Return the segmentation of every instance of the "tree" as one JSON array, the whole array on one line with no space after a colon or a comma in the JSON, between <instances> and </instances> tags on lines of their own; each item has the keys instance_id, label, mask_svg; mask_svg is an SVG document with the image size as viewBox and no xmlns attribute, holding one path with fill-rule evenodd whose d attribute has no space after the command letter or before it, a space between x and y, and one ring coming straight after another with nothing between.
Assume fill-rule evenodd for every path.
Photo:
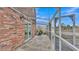
<instances>
[{"instance_id":1,"label":"tree","mask_svg":"<svg viewBox=\"0 0 79 59\"><path fill-rule=\"evenodd\" d=\"M61 29L62 27L64 31L66 29L66 25L63 23L61 23Z\"/></svg>"},{"instance_id":2,"label":"tree","mask_svg":"<svg viewBox=\"0 0 79 59\"><path fill-rule=\"evenodd\" d=\"M66 25L63 23L61 23L61 26L64 27Z\"/></svg>"},{"instance_id":3,"label":"tree","mask_svg":"<svg viewBox=\"0 0 79 59\"><path fill-rule=\"evenodd\" d=\"M69 30L71 27L72 26L68 25L67 26L68 32Z\"/></svg>"},{"instance_id":4,"label":"tree","mask_svg":"<svg viewBox=\"0 0 79 59\"><path fill-rule=\"evenodd\" d=\"M69 25L67 25L67 28L71 28L71 26Z\"/></svg>"}]
</instances>

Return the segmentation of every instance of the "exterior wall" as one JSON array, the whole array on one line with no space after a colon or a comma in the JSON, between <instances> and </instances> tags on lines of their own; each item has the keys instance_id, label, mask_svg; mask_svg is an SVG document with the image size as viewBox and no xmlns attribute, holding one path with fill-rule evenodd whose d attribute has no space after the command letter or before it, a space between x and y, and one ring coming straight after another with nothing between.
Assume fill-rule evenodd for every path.
<instances>
[{"instance_id":1,"label":"exterior wall","mask_svg":"<svg viewBox=\"0 0 79 59\"><path fill-rule=\"evenodd\" d=\"M24 40L24 26L21 20L20 21L20 16L18 15L9 8L8 7L6 8L0 8L0 48L1 52L3 50L15 50L15 48L22 44Z\"/></svg>"},{"instance_id":2,"label":"exterior wall","mask_svg":"<svg viewBox=\"0 0 79 59\"><path fill-rule=\"evenodd\" d=\"M36 22L35 21L33 22L32 20L32 36L33 38L36 34Z\"/></svg>"},{"instance_id":3,"label":"exterior wall","mask_svg":"<svg viewBox=\"0 0 79 59\"><path fill-rule=\"evenodd\" d=\"M36 22L35 18L36 16L34 8L30 7L14 7L14 8L22 13L28 17L31 17L35 19L28 18L30 19L25 19L31 22L32 24L32 37L34 37L36 33Z\"/></svg>"},{"instance_id":4,"label":"exterior wall","mask_svg":"<svg viewBox=\"0 0 79 59\"><path fill-rule=\"evenodd\" d=\"M21 15L20 15L16 12L10 8L8 7L4 7L6 8L0 8L0 51L6 51L15 50L18 46L22 45L25 39L25 29L24 24L21 18ZM35 13L33 9L34 8L16 8L16 9L24 14L28 17L31 16L31 17L35 17ZM32 37L34 37L36 32L36 23L35 19L24 19L30 21L32 24Z\"/></svg>"}]
</instances>

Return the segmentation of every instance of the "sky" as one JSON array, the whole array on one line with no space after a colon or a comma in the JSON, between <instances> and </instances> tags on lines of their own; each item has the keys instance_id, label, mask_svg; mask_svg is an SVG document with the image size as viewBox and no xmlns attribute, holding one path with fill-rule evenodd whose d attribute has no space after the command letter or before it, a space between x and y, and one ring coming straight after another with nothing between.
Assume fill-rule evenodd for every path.
<instances>
[{"instance_id":1,"label":"sky","mask_svg":"<svg viewBox=\"0 0 79 59\"><path fill-rule=\"evenodd\" d=\"M44 19L41 19L37 18L36 20L37 24L43 24L43 25L48 23L48 22L54 14L55 13L57 9L55 8L36 8L36 17L40 17ZM62 8L61 9L61 15L75 14L75 19L76 17L75 21L76 19L76 25L79 25L79 7L64 7ZM65 23L63 24L67 25L69 24L72 25L72 21L69 17L65 17L64 19L63 17L61 23Z\"/></svg>"}]
</instances>

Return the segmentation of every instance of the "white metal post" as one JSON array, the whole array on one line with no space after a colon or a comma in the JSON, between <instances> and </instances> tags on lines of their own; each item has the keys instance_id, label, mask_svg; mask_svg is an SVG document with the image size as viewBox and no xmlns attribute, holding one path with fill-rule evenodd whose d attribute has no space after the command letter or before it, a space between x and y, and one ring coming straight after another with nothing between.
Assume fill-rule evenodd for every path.
<instances>
[{"instance_id":1,"label":"white metal post","mask_svg":"<svg viewBox=\"0 0 79 59\"><path fill-rule=\"evenodd\" d=\"M53 49L56 50L55 48L56 48L55 44L57 43L55 43L56 35L55 37L56 33L56 20L58 19L54 19L54 38L53 42L54 44Z\"/></svg>"},{"instance_id":2,"label":"white metal post","mask_svg":"<svg viewBox=\"0 0 79 59\"><path fill-rule=\"evenodd\" d=\"M75 33L75 15L72 16L73 26L73 45L76 45L76 41L75 43L76 40Z\"/></svg>"},{"instance_id":3,"label":"white metal post","mask_svg":"<svg viewBox=\"0 0 79 59\"><path fill-rule=\"evenodd\" d=\"M48 37L49 35L49 22L47 28L48 32L47 30Z\"/></svg>"},{"instance_id":4,"label":"white metal post","mask_svg":"<svg viewBox=\"0 0 79 59\"><path fill-rule=\"evenodd\" d=\"M61 38L61 8L59 8L59 19L58 17L59 21L59 35ZM61 41L59 37L59 51L61 51Z\"/></svg>"},{"instance_id":5,"label":"white metal post","mask_svg":"<svg viewBox=\"0 0 79 59\"><path fill-rule=\"evenodd\" d=\"M51 41L51 22L49 22L49 38Z\"/></svg>"}]
</instances>

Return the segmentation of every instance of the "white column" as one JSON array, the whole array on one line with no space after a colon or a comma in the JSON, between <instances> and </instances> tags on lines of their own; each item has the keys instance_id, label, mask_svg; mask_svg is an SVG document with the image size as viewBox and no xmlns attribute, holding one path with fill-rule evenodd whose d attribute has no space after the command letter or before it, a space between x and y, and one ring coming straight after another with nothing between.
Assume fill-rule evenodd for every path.
<instances>
[{"instance_id":1,"label":"white column","mask_svg":"<svg viewBox=\"0 0 79 59\"><path fill-rule=\"evenodd\" d=\"M77 44L76 43L75 40L76 42L75 32L76 34L75 29L75 16L74 14L72 18L73 24L73 45Z\"/></svg>"},{"instance_id":2,"label":"white column","mask_svg":"<svg viewBox=\"0 0 79 59\"><path fill-rule=\"evenodd\" d=\"M51 22L49 22L49 38L51 41Z\"/></svg>"},{"instance_id":3,"label":"white column","mask_svg":"<svg viewBox=\"0 0 79 59\"><path fill-rule=\"evenodd\" d=\"M59 19L58 17L59 21L59 35L61 38L61 8L59 8ZM59 39L59 51L61 51L61 39Z\"/></svg>"},{"instance_id":4,"label":"white column","mask_svg":"<svg viewBox=\"0 0 79 59\"><path fill-rule=\"evenodd\" d=\"M56 19L54 19L54 31L53 36L54 34L53 46L52 47L54 51L56 47L55 45L55 41L56 37L55 38L56 30Z\"/></svg>"}]
</instances>

